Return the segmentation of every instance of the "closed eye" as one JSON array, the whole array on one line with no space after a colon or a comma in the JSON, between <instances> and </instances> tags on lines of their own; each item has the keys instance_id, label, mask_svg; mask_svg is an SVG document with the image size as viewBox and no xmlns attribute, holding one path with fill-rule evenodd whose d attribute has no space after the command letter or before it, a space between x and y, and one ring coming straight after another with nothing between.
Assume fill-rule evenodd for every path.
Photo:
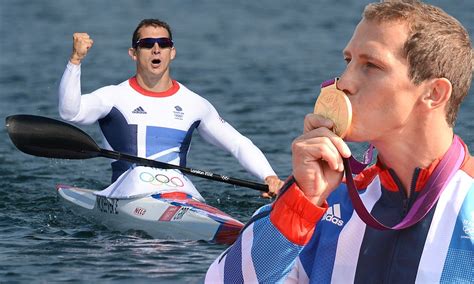
<instances>
[{"instance_id":1,"label":"closed eye","mask_svg":"<svg viewBox=\"0 0 474 284\"><path fill-rule=\"evenodd\" d=\"M378 66L370 62L367 62L366 65L367 67L372 68L378 68Z\"/></svg>"},{"instance_id":2,"label":"closed eye","mask_svg":"<svg viewBox=\"0 0 474 284\"><path fill-rule=\"evenodd\" d=\"M378 69L382 69L380 66L371 62L366 62L365 64L366 68L372 69L373 68Z\"/></svg>"}]
</instances>

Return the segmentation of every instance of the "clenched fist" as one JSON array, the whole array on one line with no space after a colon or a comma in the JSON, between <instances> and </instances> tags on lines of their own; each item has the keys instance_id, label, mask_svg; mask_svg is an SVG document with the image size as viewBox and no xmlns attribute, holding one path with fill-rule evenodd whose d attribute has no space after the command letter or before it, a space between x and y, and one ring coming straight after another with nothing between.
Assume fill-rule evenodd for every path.
<instances>
[{"instance_id":1,"label":"clenched fist","mask_svg":"<svg viewBox=\"0 0 474 284\"><path fill-rule=\"evenodd\" d=\"M342 179L344 168L342 158L349 158L351 155L350 149L344 141L330 130L333 126L333 122L321 116L313 114L306 115L304 126L304 134L293 141L292 145L293 175L300 188L307 198L317 206L321 206L329 195L340 183Z\"/></svg>"},{"instance_id":2,"label":"clenched fist","mask_svg":"<svg viewBox=\"0 0 474 284\"><path fill-rule=\"evenodd\" d=\"M70 58L70 62L74 64L79 65L80 64L82 59L87 55L88 51L92 46L93 45L93 41L87 33L74 33L73 36L73 50L72 54Z\"/></svg>"}]
</instances>

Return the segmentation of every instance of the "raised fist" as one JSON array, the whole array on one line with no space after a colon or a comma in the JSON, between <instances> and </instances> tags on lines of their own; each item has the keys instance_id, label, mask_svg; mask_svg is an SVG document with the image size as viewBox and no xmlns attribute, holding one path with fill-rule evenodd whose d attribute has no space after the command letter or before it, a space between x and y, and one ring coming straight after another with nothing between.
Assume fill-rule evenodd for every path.
<instances>
[{"instance_id":1,"label":"raised fist","mask_svg":"<svg viewBox=\"0 0 474 284\"><path fill-rule=\"evenodd\" d=\"M93 41L87 33L74 33L73 36L73 50L72 54L70 58L70 62L77 65L80 64L82 59L87 55L88 51L92 46L93 45Z\"/></svg>"}]
</instances>

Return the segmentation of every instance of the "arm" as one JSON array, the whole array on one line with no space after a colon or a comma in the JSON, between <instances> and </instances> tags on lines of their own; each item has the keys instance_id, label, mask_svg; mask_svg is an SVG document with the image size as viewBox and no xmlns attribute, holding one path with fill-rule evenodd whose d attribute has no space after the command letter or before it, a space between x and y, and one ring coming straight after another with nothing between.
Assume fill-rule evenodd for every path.
<instances>
[{"instance_id":1,"label":"arm","mask_svg":"<svg viewBox=\"0 0 474 284\"><path fill-rule=\"evenodd\" d=\"M297 266L298 255L310 239L313 233L316 224L326 211L327 205L320 207L314 205L307 199L295 183L294 179L290 179L283 188L277 200L270 206L262 207L254 216L234 244L218 258L214 262L209 269L206 276L206 283L230 283L232 279L247 283L276 283L283 280L294 280L297 276L296 270L301 268Z\"/></svg>"},{"instance_id":2,"label":"arm","mask_svg":"<svg viewBox=\"0 0 474 284\"><path fill-rule=\"evenodd\" d=\"M81 86L80 81L81 71L80 64L82 60L86 55L93 42L87 34L75 33L73 37L73 51L62 77L59 87L59 106L58 106L60 115L64 120L86 124L91 124L95 122L100 118L104 116L109 112L111 107L103 103L99 96L95 93L85 96L81 96Z\"/></svg>"},{"instance_id":3,"label":"arm","mask_svg":"<svg viewBox=\"0 0 474 284\"><path fill-rule=\"evenodd\" d=\"M308 115L305 120L305 129L304 134L295 140L292 145L293 157L293 176L282 189L277 199L272 205L270 214L254 222L250 221L237 241L212 264L206 276L206 281L223 282L227 279L247 279L251 282L274 282L286 280L290 282L297 282L299 277L306 277L307 273L301 271L302 267L298 266L298 256L312 236L316 225L323 215L327 207L326 197L341 183L343 167L341 156L350 157L350 150L342 140L329 130L332 126L332 122L317 115Z\"/></svg>"},{"instance_id":4,"label":"arm","mask_svg":"<svg viewBox=\"0 0 474 284\"><path fill-rule=\"evenodd\" d=\"M241 134L221 118L214 107L206 101L207 109L205 117L204 116L198 128L199 134L208 142L225 150L231 153L247 171L267 183L271 189L271 192L275 192L280 188L283 183L278 178L264 155L260 149L252 143L252 141Z\"/></svg>"}]
</instances>

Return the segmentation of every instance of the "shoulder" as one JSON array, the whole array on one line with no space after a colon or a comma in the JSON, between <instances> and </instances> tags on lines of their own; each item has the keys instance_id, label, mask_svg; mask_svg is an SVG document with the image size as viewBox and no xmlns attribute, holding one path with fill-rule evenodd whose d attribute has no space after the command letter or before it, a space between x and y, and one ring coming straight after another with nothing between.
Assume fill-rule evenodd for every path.
<instances>
[{"instance_id":1,"label":"shoulder","mask_svg":"<svg viewBox=\"0 0 474 284\"><path fill-rule=\"evenodd\" d=\"M115 92L116 92L120 90L124 90L127 88L128 84L128 80L125 81L118 84L110 85L108 85L101 87L94 92L106 93Z\"/></svg>"},{"instance_id":2,"label":"shoulder","mask_svg":"<svg viewBox=\"0 0 474 284\"><path fill-rule=\"evenodd\" d=\"M191 90L182 83L178 81L175 82L179 85L179 92L187 94L194 96L199 96L198 94Z\"/></svg>"},{"instance_id":3,"label":"shoulder","mask_svg":"<svg viewBox=\"0 0 474 284\"><path fill-rule=\"evenodd\" d=\"M195 92L191 90L181 83L179 81L178 83L180 87L178 92L183 100L185 100L193 104L198 104L201 108L205 108L207 112L207 110L215 109L213 105L205 98L199 95Z\"/></svg>"},{"instance_id":4,"label":"shoulder","mask_svg":"<svg viewBox=\"0 0 474 284\"><path fill-rule=\"evenodd\" d=\"M94 94L101 96L117 98L119 94L128 93L131 89L128 83L128 80L125 81L115 85L110 85L104 86L94 91Z\"/></svg>"},{"instance_id":5,"label":"shoulder","mask_svg":"<svg viewBox=\"0 0 474 284\"><path fill-rule=\"evenodd\" d=\"M177 82L179 85L179 89L178 93L185 95L189 98L193 98L194 99L204 101L208 103L209 103L206 99L195 92L186 87L185 85L177 81Z\"/></svg>"}]
</instances>

